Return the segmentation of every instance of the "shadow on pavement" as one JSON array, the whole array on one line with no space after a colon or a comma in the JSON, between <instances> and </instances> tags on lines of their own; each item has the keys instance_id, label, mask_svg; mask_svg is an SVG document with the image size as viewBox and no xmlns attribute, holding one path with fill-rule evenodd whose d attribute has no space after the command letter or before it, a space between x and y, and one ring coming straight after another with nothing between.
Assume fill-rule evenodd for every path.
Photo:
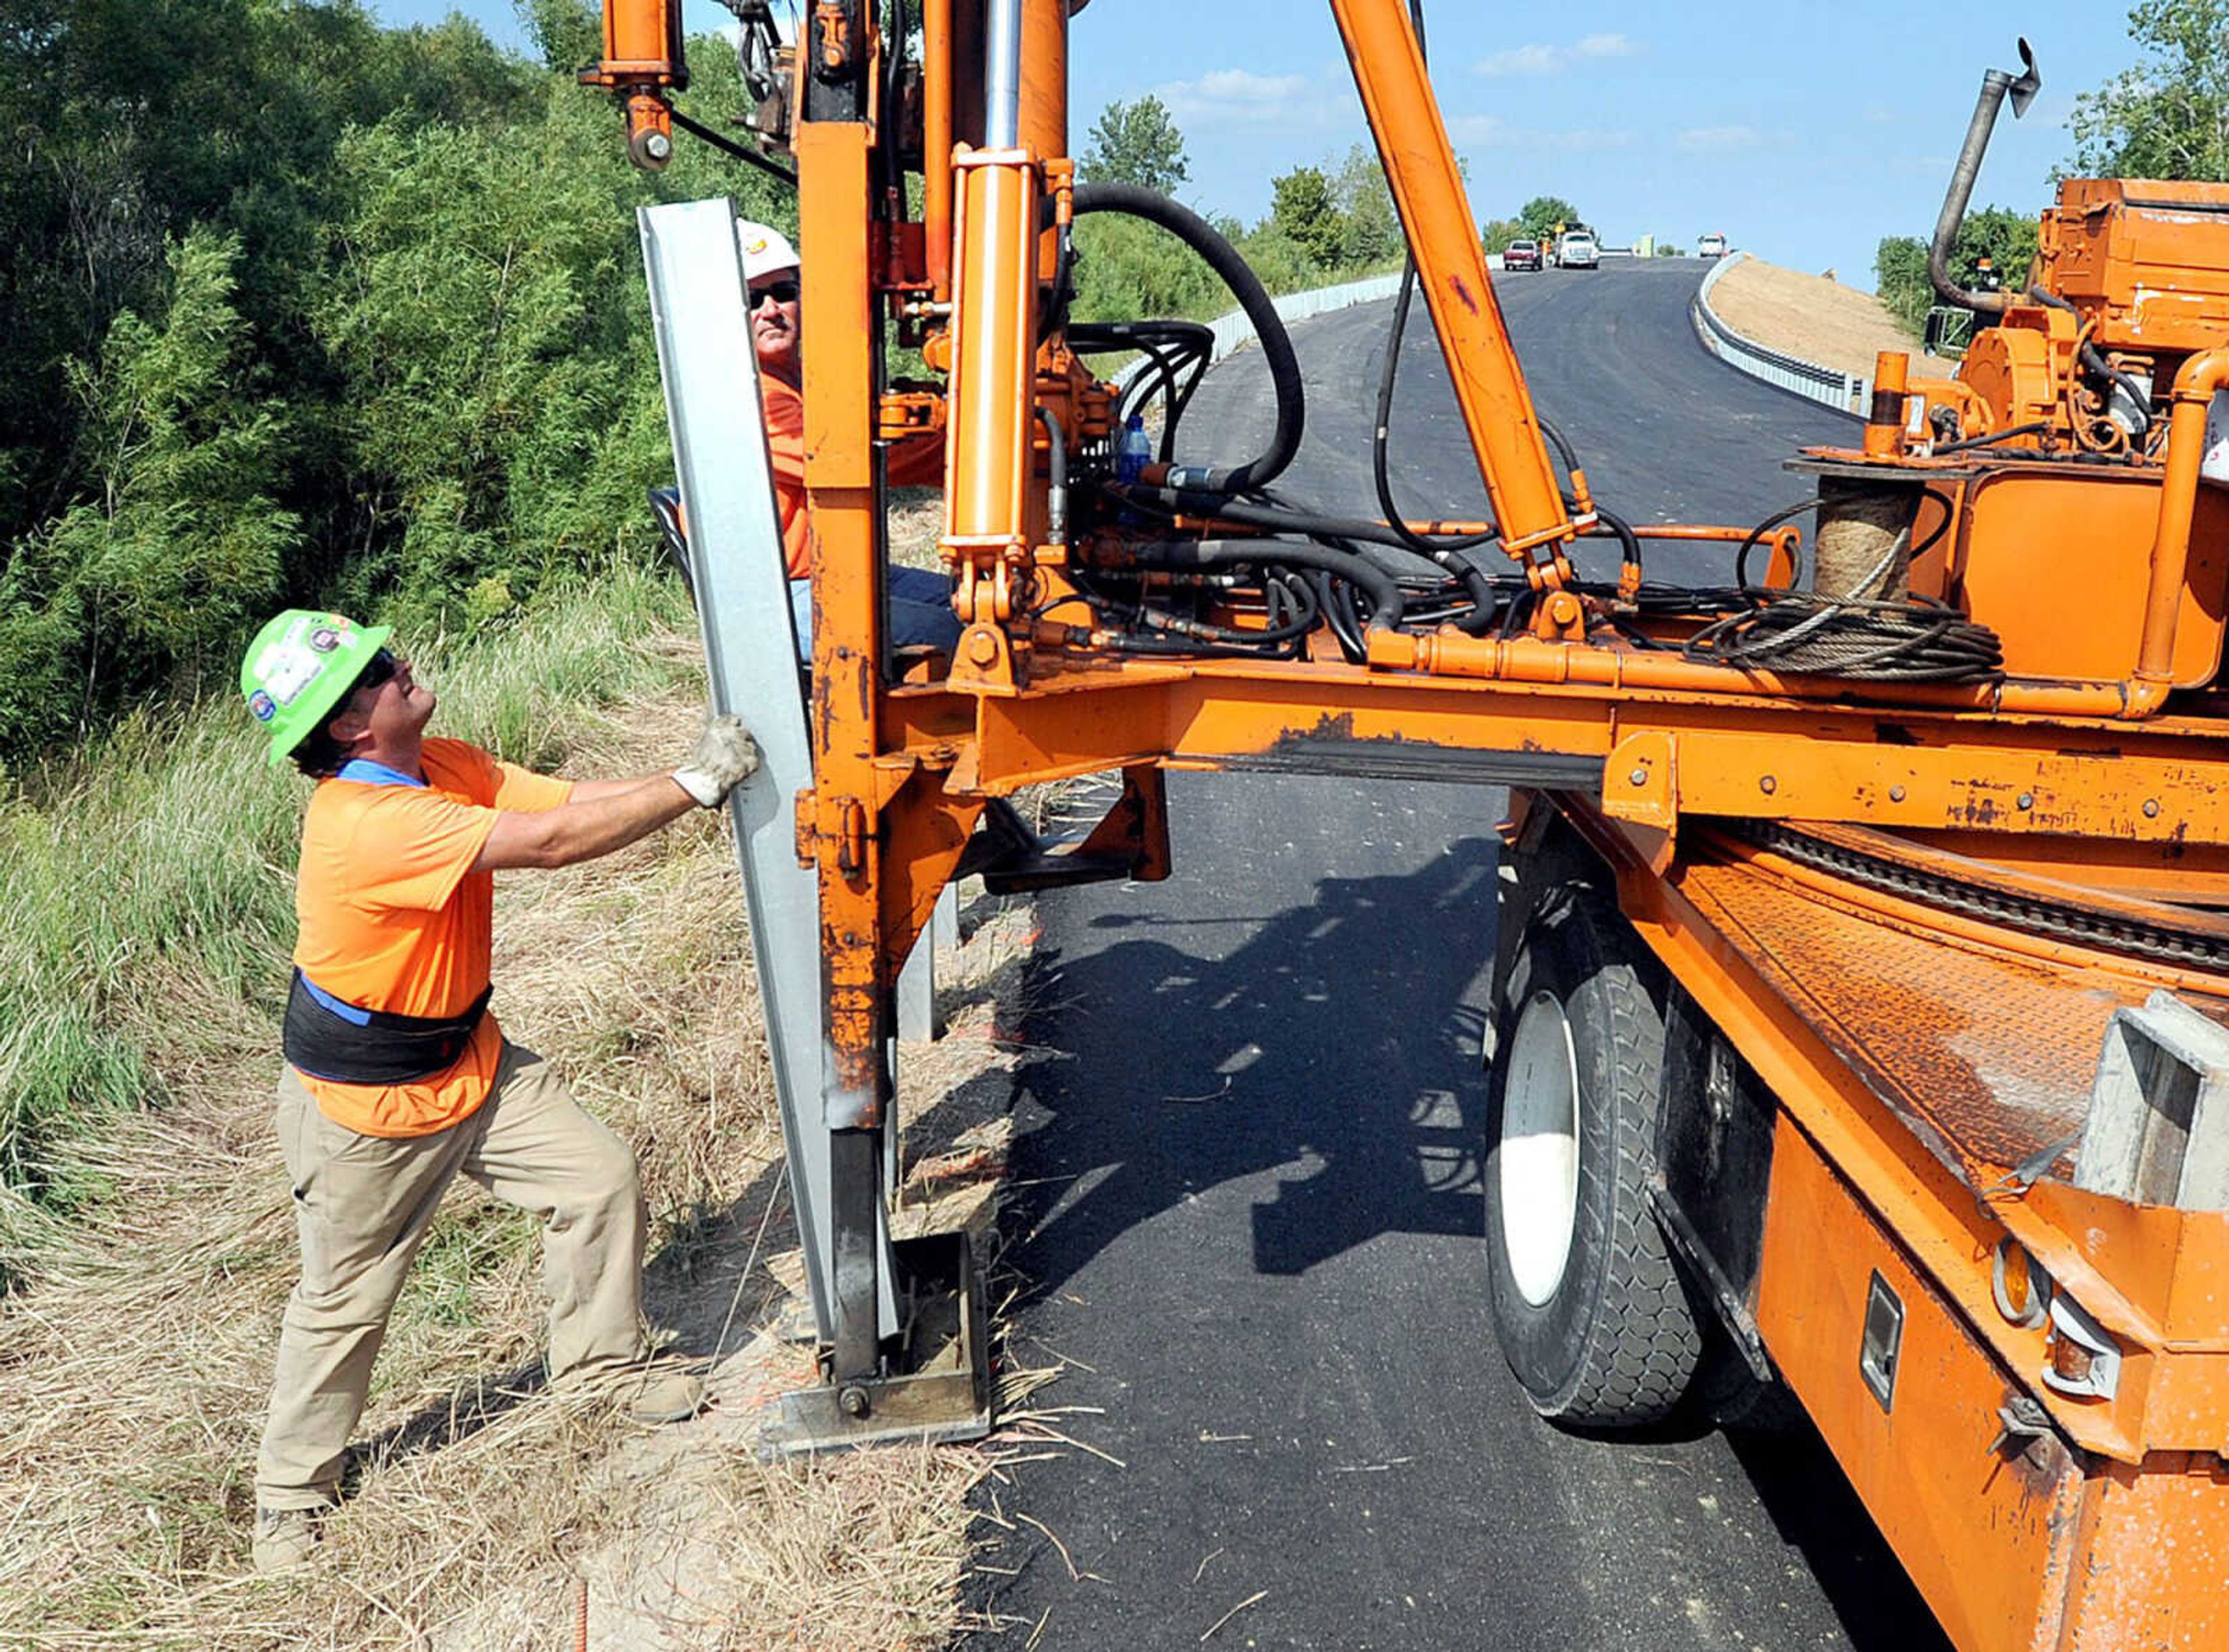
<instances>
[{"instance_id":1,"label":"shadow on pavement","mask_svg":"<svg viewBox=\"0 0 2229 1652\"><path fill-rule=\"evenodd\" d=\"M1047 899L1072 904L1055 929L1076 939L1040 952L1030 1000L1049 1007L1040 1040L1061 1051L1029 1074L1036 1101L1012 1160L1017 1198L1005 1221L1025 1291L1014 1311L1025 1324L1031 1302L1052 1298L1115 1240L1204 1190L1236 1179L1275 1178L1249 1211L1255 1273L1291 1277L1386 1233L1481 1237L1484 1087L1481 1049L1493 949L1496 844L1475 836L1454 842L1422 870L1404 875L1321 877L1306 903L1258 917L1203 902L1191 911L1142 910L1139 891L1084 890ZM1824 1446L1807 1428L1792 1436L1728 1436L1731 1451L1781 1541L1800 1554L1856 1652L1947 1652L1948 1642ZM1452 1340L1495 1358L1487 1326L1449 1327ZM1651 1438L1694 1437L1693 1424Z\"/></svg>"},{"instance_id":2,"label":"shadow on pavement","mask_svg":"<svg viewBox=\"0 0 2229 1652\"><path fill-rule=\"evenodd\" d=\"M1025 1192L1023 1268L1038 1290L1051 1292L1118 1235L1204 1187L1273 1170L1282 1173L1271 1196L1254 1205L1254 1258L1259 1272L1290 1276L1384 1232L1481 1233L1478 1174L1484 1097L1479 1042L1493 944L1493 843L1476 837L1458 843L1416 875L1320 879L1309 903L1265 918L1105 911L1085 921L1089 934L1127 937L1084 955L1041 954L1032 999L1060 1006L1055 1042L1067 1059L1034 1070L1030 1086L1050 1115L1030 1136L1031 1176L1054 1178ZM1217 956L1224 940L1248 936L1229 956Z\"/></svg>"}]
</instances>

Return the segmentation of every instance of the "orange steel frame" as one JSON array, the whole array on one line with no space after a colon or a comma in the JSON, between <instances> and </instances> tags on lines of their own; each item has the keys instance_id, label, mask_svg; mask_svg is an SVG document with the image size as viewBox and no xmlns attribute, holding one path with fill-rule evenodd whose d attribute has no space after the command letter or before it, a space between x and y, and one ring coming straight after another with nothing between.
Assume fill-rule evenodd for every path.
<instances>
[{"instance_id":1,"label":"orange steel frame","mask_svg":"<svg viewBox=\"0 0 2229 1652\"><path fill-rule=\"evenodd\" d=\"M2026 669L1983 686L1905 686L1736 670L1590 639L1577 601L1544 601L1530 635L1371 633L1366 661L1122 659L1042 618L1083 548L1047 543L1046 441L1037 409L1056 410L1073 447L1107 430L1108 397L1038 325L1038 298L1069 211L1065 0L1024 0L1018 140L983 147L985 0L924 0L923 228L899 235L875 210L880 42L860 1L818 0L798 55L806 485L814 527L813 789L798 799L798 852L819 874L827 1045L824 1114L854 1196L828 1373L841 1383L877 1370L869 1208L890 1097L883 1053L894 978L992 799L1062 777L1120 768L1127 792L1102 839L1133 844L1138 876L1166 873L1157 839L1163 769L1271 766L1400 776L1428 755L1442 774L1532 782L1616 877L1623 909L1648 943L1780 1101L1757 1320L1769 1348L1962 1648L2101 1649L2229 1644L2229 1501L2219 1451L2229 1444L2229 1218L2137 1207L2044 1180L2016 1199L1983 1201L1888 1111L1813 1021L1769 987L1750 953L1685 893L1687 869L1730 858L1706 821L1851 822L2100 887L2229 904L2229 745L2211 697L2167 695L2212 677L2222 616L2189 596L2205 407L2229 376L2229 350L2192 350L2179 366L2149 543L2091 550L2099 589L2120 593L2129 648L2079 676ZM1544 597L1570 596L1571 543L1595 528L1581 479L1567 508L1509 340L1407 8L1400 0L1331 0L1507 553ZM882 435L923 415L879 396L878 314L929 319L927 358L947 371L946 554L964 633L946 678L892 680L882 640ZM2038 1365L2040 1334L2009 1327L1990 1303L1989 1258L2010 1237L2123 1340L2129 1374L2110 1403L2050 1402L2050 1449L2011 1465L1989 1445L1998 1408ZM1898 1286L1941 1400L1885 1415L1850 1374L1871 1273ZM678 64L658 56L678 0L608 0L602 82L627 95L631 139L657 130ZM1961 518L1990 481L1969 460L1913 455L1898 399L1842 462L1891 464ZM2014 658L2045 658L2064 615L2045 594L1989 616ZM1915 588L2004 577L1991 543L1966 538L1913 568ZM2001 944L1855 889L1835 897L1866 921L1943 932L1947 945ZM1915 380L1920 405L1984 420L1970 389ZM849 68L857 97L832 117L819 87ZM2229 980L2181 974L2164 984L2219 997ZM2127 968L2073 949L2052 962L2070 970ZM2015 524L2048 538L2050 498ZM1741 538L1739 530L1677 528L1661 537Z\"/></svg>"}]
</instances>

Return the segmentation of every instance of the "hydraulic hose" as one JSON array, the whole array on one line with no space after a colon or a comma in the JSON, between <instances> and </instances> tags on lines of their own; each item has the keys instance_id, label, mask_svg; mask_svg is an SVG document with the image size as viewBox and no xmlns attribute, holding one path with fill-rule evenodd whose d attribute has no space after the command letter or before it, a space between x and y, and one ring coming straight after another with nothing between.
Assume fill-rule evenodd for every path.
<instances>
[{"instance_id":1,"label":"hydraulic hose","mask_svg":"<svg viewBox=\"0 0 2229 1652\"><path fill-rule=\"evenodd\" d=\"M1057 413L1049 407L1040 406L1037 415L1047 431L1049 466L1047 528L1047 542L1052 544L1064 546L1067 543L1067 527L1069 490L1065 430Z\"/></svg>"},{"instance_id":2,"label":"hydraulic hose","mask_svg":"<svg viewBox=\"0 0 2229 1652\"><path fill-rule=\"evenodd\" d=\"M1395 529L1382 522L1327 516L1288 507L1274 507L1235 500L1224 494L1186 487L1158 487L1104 484L1102 491L1119 501L1139 505L1166 515L1186 515L1219 519L1273 532L1298 534L1313 538L1348 539L1405 550Z\"/></svg>"},{"instance_id":3,"label":"hydraulic hose","mask_svg":"<svg viewBox=\"0 0 2229 1652\"><path fill-rule=\"evenodd\" d=\"M1359 556L1317 545L1280 541L1206 540L1136 546L1132 557L1138 567L1180 571L1209 571L1248 565L1298 568L1333 575L1361 588L1369 596L1371 611L1366 627L1372 631L1397 629L1404 620L1405 600L1397 580Z\"/></svg>"},{"instance_id":4,"label":"hydraulic hose","mask_svg":"<svg viewBox=\"0 0 2229 1652\"><path fill-rule=\"evenodd\" d=\"M1243 492L1267 485L1288 466L1298 452L1305 421L1305 393L1301 367L1284 323L1261 280L1225 239L1197 214L1166 196L1139 186L1108 183L1078 185L1073 196L1076 216L1108 211L1140 218L1173 234L1203 258L1228 287L1256 328L1270 374L1276 398L1276 422L1269 447L1257 458L1235 467L1204 469L1187 467L1172 476L1181 485L1217 492Z\"/></svg>"},{"instance_id":5,"label":"hydraulic hose","mask_svg":"<svg viewBox=\"0 0 2229 1652\"><path fill-rule=\"evenodd\" d=\"M1461 571L1450 555L1455 551L1483 546L1499 537L1493 530L1437 542L1410 530L1393 497L1390 472L1390 427L1402 349L1417 273L1413 257L1406 261L1395 306L1378 385L1373 440L1372 472L1377 495L1387 524L1404 548L1430 558L1460 575Z\"/></svg>"},{"instance_id":6,"label":"hydraulic hose","mask_svg":"<svg viewBox=\"0 0 2229 1652\"><path fill-rule=\"evenodd\" d=\"M2148 436L2153 424L2148 392L2130 376L2113 367L2092 342L2084 341L2080 354L2084 364L2096 376L2117 385L2130 400L2132 414L2139 422L2135 434L2139 442ZM2031 285L2027 294L2033 302L2078 317L2080 312L2072 302L2039 285Z\"/></svg>"}]
</instances>

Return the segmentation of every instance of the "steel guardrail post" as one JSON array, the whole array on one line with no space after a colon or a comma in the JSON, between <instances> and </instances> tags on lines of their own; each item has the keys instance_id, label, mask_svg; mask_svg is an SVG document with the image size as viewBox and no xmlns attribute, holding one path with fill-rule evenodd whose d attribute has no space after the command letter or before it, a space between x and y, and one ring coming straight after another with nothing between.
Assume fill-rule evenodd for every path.
<instances>
[{"instance_id":1,"label":"steel guardrail post","mask_svg":"<svg viewBox=\"0 0 2229 1652\"><path fill-rule=\"evenodd\" d=\"M813 760L787 572L731 203L725 197L639 209L653 323L714 710L742 717L763 754L762 768L729 798L793 1199L816 1325L824 1342L834 1335L830 1133L821 1124L821 998L817 877L796 861L795 795L813 785ZM882 1315L885 1334L897 1324L884 1231Z\"/></svg>"}]
</instances>

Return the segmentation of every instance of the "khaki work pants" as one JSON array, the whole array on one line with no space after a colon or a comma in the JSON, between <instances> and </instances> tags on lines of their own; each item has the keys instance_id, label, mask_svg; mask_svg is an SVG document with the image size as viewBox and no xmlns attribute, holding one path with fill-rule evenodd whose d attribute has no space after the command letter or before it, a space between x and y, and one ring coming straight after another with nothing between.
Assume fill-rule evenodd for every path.
<instances>
[{"instance_id":1,"label":"khaki work pants","mask_svg":"<svg viewBox=\"0 0 2229 1652\"><path fill-rule=\"evenodd\" d=\"M472 1117L431 1136L392 1140L361 1135L326 1118L289 1066L278 1083L277 1131L293 1187L303 1275L286 1308L269 1411L257 1466L258 1504L267 1510L320 1507L336 1501L344 1450L366 1401L373 1365L394 1303L446 1187L459 1172L504 1201L543 1218L543 1282L551 1300L549 1370L553 1379L585 1368L639 1359L646 1351L640 1295L647 1221L633 1157L625 1142L579 1107L563 1082L537 1054L506 1042L489 1097Z\"/></svg>"}]
</instances>

